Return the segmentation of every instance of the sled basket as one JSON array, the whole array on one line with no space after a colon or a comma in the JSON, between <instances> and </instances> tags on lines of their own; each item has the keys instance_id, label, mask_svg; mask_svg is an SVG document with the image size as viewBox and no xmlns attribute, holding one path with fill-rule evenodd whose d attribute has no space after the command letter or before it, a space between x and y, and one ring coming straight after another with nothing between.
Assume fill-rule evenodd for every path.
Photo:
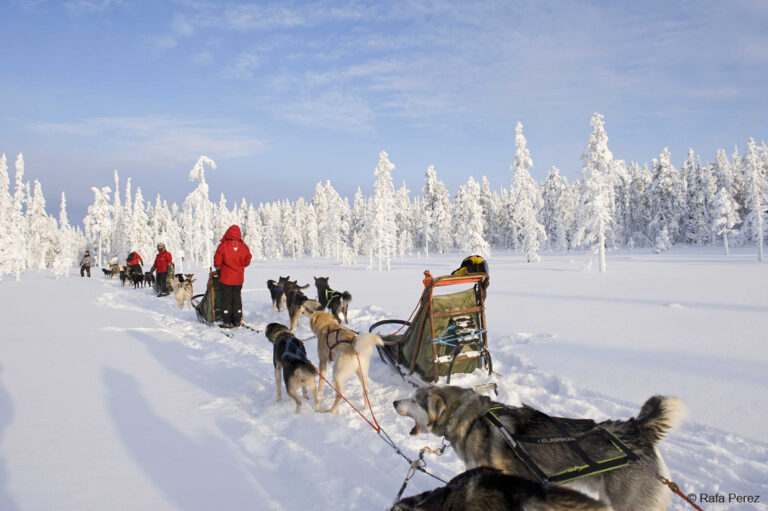
<instances>
[{"instance_id":1,"label":"sled basket","mask_svg":"<svg viewBox=\"0 0 768 511\"><path fill-rule=\"evenodd\" d=\"M424 280L425 287L419 303L411 321L391 320L380 321L370 327L369 332L379 333L386 345L377 347L382 360L393 366L406 378L416 373L425 382L438 382L440 377L446 377L449 384L452 374L469 373L483 367L492 373L491 358L488 348L484 303L488 279L486 272L428 278ZM400 330L391 334L383 334L376 331L385 324L401 324Z\"/></svg>"},{"instance_id":2,"label":"sled basket","mask_svg":"<svg viewBox=\"0 0 768 511\"><path fill-rule=\"evenodd\" d=\"M209 277L205 293L196 295L191 298L191 303L195 310L198 320L204 323L213 324L221 315L221 309L218 296L220 296L219 276L217 272L211 270Z\"/></svg>"}]
</instances>

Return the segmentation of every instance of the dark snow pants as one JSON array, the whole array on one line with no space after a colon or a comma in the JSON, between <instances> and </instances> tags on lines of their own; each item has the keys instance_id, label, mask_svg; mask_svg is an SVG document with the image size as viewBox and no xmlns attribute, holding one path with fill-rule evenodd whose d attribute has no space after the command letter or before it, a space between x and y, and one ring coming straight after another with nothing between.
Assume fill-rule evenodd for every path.
<instances>
[{"instance_id":1,"label":"dark snow pants","mask_svg":"<svg viewBox=\"0 0 768 511\"><path fill-rule=\"evenodd\" d=\"M242 318L242 304L241 295L242 285L228 285L219 283L221 300L220 305L222 311L222 315L221 319L224 326L239 326Z\"/></svg>"},{"instance_id":2,"label":"dark snow pants","mask_svg":"<svg viewBox=\"0 0 768 511\"><path fill-rule=\"evenodd\" d=\"M81 265L80 271L81 277L84 277L86 273L89 278L91 277L90 266L83 265L82 267Z\"/></svg>"}]
</instances>

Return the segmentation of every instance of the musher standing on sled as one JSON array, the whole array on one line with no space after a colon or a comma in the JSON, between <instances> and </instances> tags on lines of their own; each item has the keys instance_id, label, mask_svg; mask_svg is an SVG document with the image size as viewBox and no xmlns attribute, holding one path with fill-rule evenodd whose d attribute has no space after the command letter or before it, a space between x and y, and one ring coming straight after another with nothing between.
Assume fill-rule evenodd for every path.
<instances>
[{"instance_id":1,"label":"musher standing on sled","mask_svg":"<svg viewBox=\"0 0 768 511\"><path fill-rule=\"evenodd\" d=\"M143 260L139 254L135 251L131 251L126 259L127 274L131 276L137 273L143 273L142 270Z\"/></svg>"},{"instance_id":2,"label":"musher standing on sled","mask_svg":"<svg viewBox=\"0 0 768 511\"><path fill-rule=\"evenodd\" d=\"M166 250L164 243L158 243L157 247L158 253L152 266L150 272L157 271L157 281L159 285L159 292L158 296L166 296L170 293L167 288L167 278L168 266L173 265L172 254Z\"/></svg>"},{"instance_id":3,"label":"musher standing on sled","mask_svg":"<svg viewBox=\"0 0 768 511\"><path fill-rule=\"evenodd\" d=\"M214 256L214 266L219 272L219 281L221 292L222 326L228 328L239 326L242 319L242 307L241 292L244 279L244 269L250 264L252 256L248 247L241 239L241 230L237 225L233 225L228 228L217 249Z\"/></svg>"}]
</instances>

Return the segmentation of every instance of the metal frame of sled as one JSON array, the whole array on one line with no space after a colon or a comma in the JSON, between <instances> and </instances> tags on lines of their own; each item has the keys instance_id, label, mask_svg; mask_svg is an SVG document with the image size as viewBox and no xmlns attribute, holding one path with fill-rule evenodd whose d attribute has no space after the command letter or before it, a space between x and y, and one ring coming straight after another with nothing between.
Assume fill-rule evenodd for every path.
<instances>
[{"instance_id":1,"label":"metal frame of sled","mask_svg":"<svg viewBox=\"0 0 768 511\"><path fill-rule=\"evenodd\" d=\"M438 382L441 376L445 376L448 384L454 372L467 373L484 366L492 374L492 362L488 347L484 301L489 278L486 273L470 273L472 274L440 276L426 282L424 290L413 316L413 321L390 319L377 322L368 329L371 333L384 324L397 324L406 329L404 333L380 334L386 345L377 347L381 358L408 379L416 372L426 381ZM455 285L469 285L469 288L446 294L435 294L436 289Z\"/></svg>"}]
</instances>

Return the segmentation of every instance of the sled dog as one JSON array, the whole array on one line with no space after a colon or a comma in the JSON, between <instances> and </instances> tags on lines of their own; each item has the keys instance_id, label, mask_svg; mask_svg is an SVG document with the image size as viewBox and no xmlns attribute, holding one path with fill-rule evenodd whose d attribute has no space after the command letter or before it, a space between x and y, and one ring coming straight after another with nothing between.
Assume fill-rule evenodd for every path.
<instances>
[{"instance_id":1,"label":"sled dog","mask_svg":"<svg viewBox=\"0 0 768 511\"><path fill-rule=\"evenodd\" d=\"M271 280L271 279L267 281L267 286L270 292L272 304L272 312L278 311L278 312L282 311L286 300L284 289L284 284L290 277L279 277L279 281Z\"/></svg>"},{"instance_id":2,"label":"sled dog","mask_svg":"<svg viewBox=\"0 0 768 511\"><path fill-rule=\"evenodd\" d=\"M312 393L315 404L315 409L319 410L317 391L315 380L316 368L308 359L303 342L295 337L286 326L278 323L270 323L266 329L266 335L269 341L274 345L273 352L273 362L275 370L275 382L278 402L282 400L281 379L281 372L283 377L288 395L296 402L296 413L300 413L302 403L299 397L299 388L303 392L305 400L309 398L308 391Z\"/></svg>"},{"instance_id":3,"label":"sled dog","mask_svg":"<svg viewBox=\"0 0 768 511\"><path fill-rule=\"evenodd\" d=\"M449 481L447 485L442 487L400 500L392 507L390 511L611 511L610 507L595 500L581 493L567 488L543 484L519 477L505 474L496 469L488 467L479 467L460 474Z\"/></svg>"},{"instance_id":4,"label":"sled dog","mask_svg":"<svg viewBox=\"0 0 768 511\"><path fill-rule=\"evenodd\" d=\"M600 427L617 438L664 477L669 477L669 471L655 446L667 433L681 422L686 412L684 404L676 397L654 396L647 400L636 417L626 420L610 420L597 423L587 419L553 418L528 406L516 407L502 404L472 390L454 386L419 388L411 398L393 402L397 413L415 420L411 435L426 431L447 439L468 468L483 466L496 468L507 474L538 480L538 476L521 459L506 440L501 430L491 422L489 411L508 434L553 439L569 436L579 438L578 445L595 461L607 460L619 454ZM669 491L639 463L631 462L623 467L581 478L572 483L600 495L600 501L613 507L614 511L661 510L667 508ZM583 459L564 440L521 444L547 477L583 464Z\"/></svg>"},{"instance_id":5,"label":"sled dog","mask_svg":"<svg viewBox=\"0 0 768 511\"><path fill-rule=\"evenodd\" d=\"M314 277L315 281L315 287L317 290L317 300L322 304L324 308L328 309L336 320L341 324L341 317L338 313L344 314L344 323L350 324L347 318L347 309L352 299L352 295L347 291L334 291L328 284L328 277Z\"/></svg>"},{"instance_id":6,"label":"sled dog","mask_svg":"<svg viewBox=\"0 0 768 511\"><path fill-rule=\"evenodd\" d=\"M194 294L193 289L193 284L197 279L189 279L191 280L186 280L178 284L177 285L174 291L174 295L178 303L179 309L183 309L185 303L189 305L189 308L192 308L191 299Z\"/></svg>"},{"instance_id":7,"label":"sled dog","mask_svg":"<svg viewBox=\"0 0 768 511\"><path fill-rule=\"evenodd\" d=\"M383 345L381 338L377 335L369 333L357 334L351 330L342 327L329 312L320 311L313 314L310 321L310 327L317 339L320 375L325 376L328 363L333 363L333 380L336 390L341 393L344 381L356 374L363 385L367 388L368 370L374 345ZM329 411L335 414L342 399L337 393L333 405ZM322 396L324 380L321 378L318 384L318 398ZM369 407L366 401L365 408Z\"/></svg>"},{"instance_id":8,"label":"sled dog","mask_svg":"<svg viewBox=\"0 0 768 511\"><path fill-rule=\"evenodd\" d=\"M300 326L301 315L311 316L316 311L322 308L321 304L318 301L309 299L302 290L308 288L309 284L300 287L295 279L294 281L288 281L284 286L284 290L286 297L286 304L290 322L290 330L293 331L296 326Z\"/></svg>"}]
</instances>

